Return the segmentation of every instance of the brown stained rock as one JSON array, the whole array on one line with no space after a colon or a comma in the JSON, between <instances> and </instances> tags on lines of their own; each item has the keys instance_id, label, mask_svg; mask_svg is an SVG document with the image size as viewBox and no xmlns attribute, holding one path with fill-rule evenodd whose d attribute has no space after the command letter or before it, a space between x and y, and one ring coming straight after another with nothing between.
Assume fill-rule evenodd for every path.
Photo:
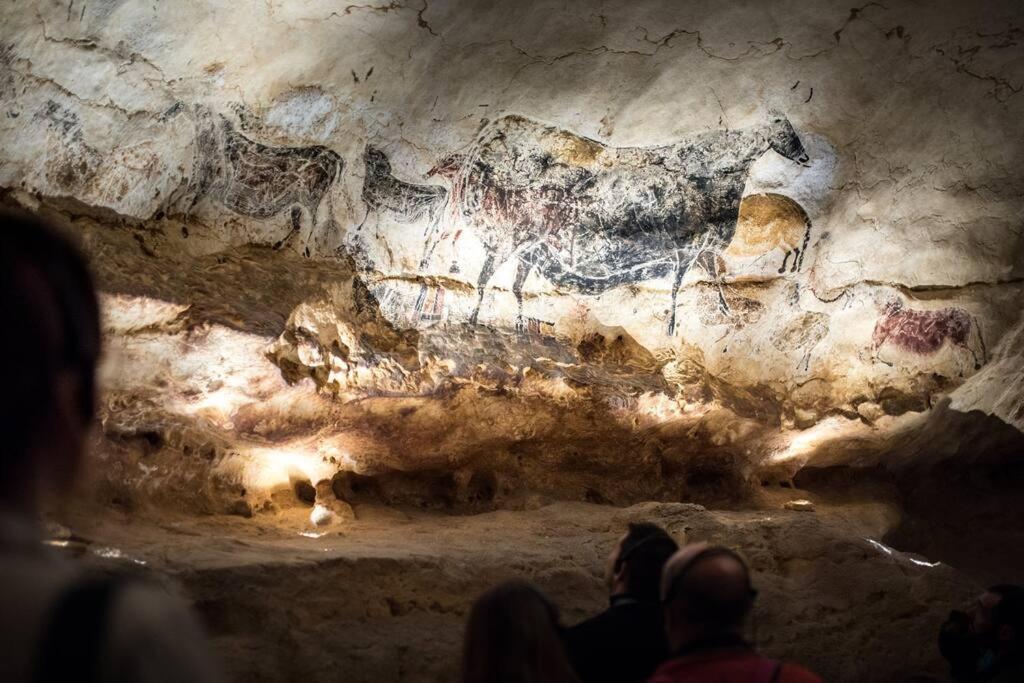
<instances>
[{"instance_id":1,"label":"brown stained rock","mask_svg":"<svg viewBox=\"0 0 1024 683\"><path fill-rule=\"evenodd\" d=\"M886 414L884 409L879 404L872 402L864 402L857 405L857 413L865 420L871 424Z\"/></svg>"},{"instance_id":2,"label":"brown stained rock","mask_svg":"<svg viewBox=\"0 0 1024 683\"><path fill-rule=\"evenodd\" d=\"M819 416L815 412L799 408L794 410L794 423L797 428L801 429L805 429L812 426L818 422Z\"/></svg>"},{"instance_id":3,"label":"brown stained rock","mask_svg":"<svg viewBox=\"0 0 1024 683\"><path fill-rule=\"evenodd\" d=\"M317 489L307 480L301 479L294 482L294 491L297 499L308 505L312 505L316 502L317 496Z\"/></svg>"}]
</instances>

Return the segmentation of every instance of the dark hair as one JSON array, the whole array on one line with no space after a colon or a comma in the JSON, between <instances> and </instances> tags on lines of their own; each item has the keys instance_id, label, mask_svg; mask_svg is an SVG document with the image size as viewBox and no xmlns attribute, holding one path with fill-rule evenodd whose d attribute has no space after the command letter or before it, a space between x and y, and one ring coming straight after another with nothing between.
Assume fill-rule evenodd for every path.
<instances>
[{"instance_id":1,"label":"dark hair","mask_svg":"<svg viewBox=\"0 0 1024 683\"><path fill-rule=\"evenodd\" d=\"M564 650L557 607L535 587L524 581L509 581L486 592L474 603L467 624L464 645L462 683L578 683Z\"/></svg>"},{"instance_id":2,"label":"dark hair","mask_svg":"<svg viewBox=\"0 0 1024 683\"><path fill-rule=\"evenodd\" d=\"M992 586L987 589L987 592L998 595L1002 598L1018 596L1016 597L1024 596L1024 586L1022 586L1011 584L998 584Z\"/></svg>"},{"instance_id":3,"label":"dark hair","mask_svg":"<svg viewBox=\"0 0 1024 683\"><path fill-rule=\"evenodd\" d=\"M752 607L757 594L751 583L748 565L734 550L720 546L710 546L692 557L686 565L679 568L663 600L668 609L687 622L703 627L706 631L715 633L736 631L741 628ZM695 570L702 560L722 556L730 558L736 562L741 571L735 575L702 573Z\"/></svg>"},{"instance_id":4,"label":"dark hair","mask_svg":"<svg viewBox=\"0 0 1024 683\"><path fill-rule=\"evenodd\" d=\"M615 564L615 570L619 571L624 563L628 567L629 573L627 578L629 594L640 599L657 600L662 570L666 562L678 548L677 544L663 528L651 523L629 523L627 534L621 544L620 551Z\"/></svg>"},{"instance_id":5,"label":"dark hair","mask_svg":"<svg viewBox=\"0 0 1024 683\"><path fill-rule=\"evenodd\" d=\"M53 411L55 380L61 372L69 371L77 375L80 393L79 404L84 418L91 419L94 412L95 367L99 355L100 337L99 309L92 278L82 256L69 240L39 220L23 214L0 210L0 313L7 329L0 337L0 356L4 363L4 387L0 395L0 442L5 450L0 462L0 483L20 472L34 441L47 427L47 420Z\"/></svg>"},{"instance_id":6,"label":"dark hair","mask_svg":"<svg viewBox=\"0 0 1024 683\"><path fill-rule=\"evenodd\" d=\"M1014 629L1015 647L1016 652L1024 654L1024 587L1005 584L989 587L989 592L1000 595L1000 600L994 607L992 611L992 621L993 627L997 628L1008 625Z\"/></svg>"}]
</instances>

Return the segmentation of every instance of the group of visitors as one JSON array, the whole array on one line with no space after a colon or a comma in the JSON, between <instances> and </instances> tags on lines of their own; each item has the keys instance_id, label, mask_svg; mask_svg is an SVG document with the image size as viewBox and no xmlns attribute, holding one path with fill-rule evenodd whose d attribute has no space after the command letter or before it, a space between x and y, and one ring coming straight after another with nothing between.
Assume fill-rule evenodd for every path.
<instances>
[{"instance_id":1,"label":"group of visitors","mask_svg":"<svg viewBox=\"0 0 1024 683\"><path fill-rule=\"evenodd\" d=\"M607 573L611 606L598 615L567 629L560 624L558 608L537 588L524 581L510 581L486 592L474 605L467 626L464 648L463 683L632 683L813 683L823 680L801 666L761 656L743 636L744 623L757 598L747 564L739 554L726 547L697 542L680 548L666 531L651 523L632 524L611 552ZM916 675L915 683L951 680L955 683L1024 683L1024 586L1000 585L989 589L964 611L954 610L940 632L938 647L950 666L950 680Z\"/></svg>"},{"instance_id":2,"label":"group of visitors","mask_svg":"<svg viewBox=\"0 0 1024 683\"><path fill-rule=\"evenodd\" d=\"M630 682L673 683L691 682L814 683L822 680L802 667L760 656L743 637L744 624L756 597L746 562L734 550L701 542L680 548L666 530L649 523L631 524L610 555L607 573L610 601L609 609L569 629L560 627L558 608L536 588L523 581L510 581L483 594L472 609L465 635L463 683L550 683Z\"/></svg>"},{"instance_id":3,"label":"group of visitors","mask_svg":"<svg viewBox=\"0 0 1024 683\"><path fill-rule=\"evenodd\" d=\"M90 273L77 249L55 230L23 215L0 214L0 358L5 362L0 407L0 681L13 683L61 681L200 682L223 680L197 623L180 602L141 580L88 578L64 559L47 552L38 520L52 495L66 492L76 479L95 414L96 369L100 348L99 306ZM607 571L611 605L604 612L569 629L561 626L558 608L529 582L511 581L486 592L474 604L467 623L462 668L464 683L556 683L601 681L671 683L687 681L809 683L821 679L800 666L762 657L742 635L757 594L744 558L729 548L701 543L679 547L667 532L653 524L632 524L612 551ZM968 610L953 613L940 632L939 645L956 682L1024 682L1024 588L1000 584L987 591Z\"/></svg>"}]
</instances>

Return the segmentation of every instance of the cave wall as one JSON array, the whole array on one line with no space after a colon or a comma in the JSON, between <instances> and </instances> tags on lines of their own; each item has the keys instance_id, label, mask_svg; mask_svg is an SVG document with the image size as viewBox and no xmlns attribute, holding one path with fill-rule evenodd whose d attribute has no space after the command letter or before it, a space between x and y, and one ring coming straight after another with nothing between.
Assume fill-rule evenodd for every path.
<instances>
[{"instance_id":1,"label":"cave wall","mask_svg":"<svg viewBox=\"0 0 1024 683\"><path fill-rule=\"evenodd\" d=\"M42 212L82 237L101 281L108 337L101 455L113 499L160 499L247 513L275 506L274 487L320 481L316 498L418 495L448 504L528 503L533 494L621 502L646 497L677 498L793 473L805 464L878 461L891 453L933 452L928 435L944 442L942 411L995 417L1015 433L1021 428L1020 301L1024 281L1022 9L1015 2L771 3L584 2L256 3L68 0L4 5L0 52L0 179L5 201Z\"/></svg>"}]
</instances>

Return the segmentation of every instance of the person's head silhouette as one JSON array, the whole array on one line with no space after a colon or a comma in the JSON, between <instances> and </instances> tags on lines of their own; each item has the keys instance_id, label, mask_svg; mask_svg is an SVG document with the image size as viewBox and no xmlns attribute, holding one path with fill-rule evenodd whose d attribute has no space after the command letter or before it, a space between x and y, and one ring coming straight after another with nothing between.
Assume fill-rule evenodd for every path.
<instances>
[{"instance_id":1,"label":"person's head silhouette","mask_svg":"<svg viewBox=\"0 0 1024 683\"><path fill-rule=\"evenodd\" d=\"M83 454L85 440L95 412L95 377L100 348L100 326L98 302L92 278L82 255L67 238L32 217L3 211L0 215L0 317L6 325L0 336L0 360L3 364L4 387L0 394L0 500L4 506L29 513L37 511L40 491L63 491L75 480Z\"/></svg>"}]
</instances>

